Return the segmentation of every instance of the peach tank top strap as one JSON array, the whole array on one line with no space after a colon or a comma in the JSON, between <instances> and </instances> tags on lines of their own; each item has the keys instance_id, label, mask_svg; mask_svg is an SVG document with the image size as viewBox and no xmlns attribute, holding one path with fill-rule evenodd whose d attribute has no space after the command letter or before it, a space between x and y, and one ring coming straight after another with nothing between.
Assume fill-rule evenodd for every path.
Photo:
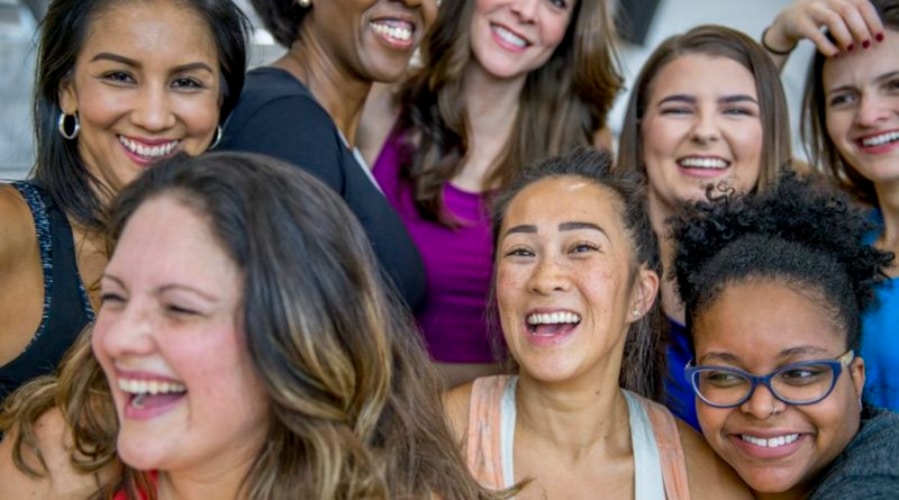
<instances>
[{"instance_id":1,"label":"peach tank top strap","mask_svg":"<svg viewBox=\"0 0 899 500\"><path fill-rule=\"evenodd\" d=\"M503 424L502 400L510 377L505 375L478 378L474 381L471 394L466 447L466 462L471 473L480 484L488 488L501 489L505 487L505 479L503 463L503 446L502 442Z\"/></svg>"},{"instance_id":2,"label":"peach tank top strap","mask_svg":"<svg viewBox=\"0 0 899 500\"><path fill-rule=\"evenodd\" d=\"M673 500L690 499L690 494L686 466L686 462L678 428L675 419L668 409L661 405L645 398L641 398L643 406L651 421L659 452L665 491L667 500Z\"/></svg>"}]
</instances>

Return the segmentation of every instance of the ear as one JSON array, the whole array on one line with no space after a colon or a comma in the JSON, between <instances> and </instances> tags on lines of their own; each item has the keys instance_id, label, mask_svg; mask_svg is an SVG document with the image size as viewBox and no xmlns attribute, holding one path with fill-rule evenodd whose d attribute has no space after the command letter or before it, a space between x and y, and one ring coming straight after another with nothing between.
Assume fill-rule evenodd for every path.
<instances>
[{"instance_id":1,"label":"ear","mask_svg":"<svg viewBox=\"0 0 899 500\"><path fill-rule=\"evenodd\" d=\"M67 79L60 83L58 94L59 105L63 113L70 114L78 112L77 97L72 79Z\"/></svg>"},{"instance_id":2,"label":"ear","mask_svg":"<svg viewBox=\"0 0 899 500\"><path fill-rule=\"evenodd\" d=\"M856 356L847 368L847 370L851 378L857 394L860 400L863 393L863 389L865 382L865 365L863 357Z\"/></svg>"},{"instance_id":3,"label":"ear","mask_svg":"<svg viewBox=\"0 0 899 500\"><path fill-rule=\"evenodd\" d=\"M641 319L652 307L655 301L659 288L660 280L658 274L651 270L641 267L638 272L634 282L631 304L628 315L628 322L630 323Z\"/></svg>"}]
</instances>

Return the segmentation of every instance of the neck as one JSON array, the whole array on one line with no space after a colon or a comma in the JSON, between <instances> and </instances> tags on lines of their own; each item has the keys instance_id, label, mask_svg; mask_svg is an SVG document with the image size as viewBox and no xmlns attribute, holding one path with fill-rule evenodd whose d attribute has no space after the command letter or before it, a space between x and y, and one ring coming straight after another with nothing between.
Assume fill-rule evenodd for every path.
<instances>
[{"instance_id":1,"label":"neck","mask_svg":"<svg viewBox=\"0 0 899 500\"><path fill-rule=\"evenodd\" d=\"M163 500L187 500L212 498L221 499L240 499L248 497L244 482L253 460L234 464L230 467L218 468L212 470L208 468L202 471L160 471L157 483L158 499Z\"/></svg>"},{"instance_id":2,"label":"neck","mask_svg":"<svg viewBox=\"0 0 899 500\"><path fill-rule=\"evenodd\" d=\"M470 63L464 75L463 96L469 124L469 149L461 176L468 179L463 185L470 184L474 187L481 187L506 148L518 116L520 95L525 81L524 77L512 80L499 80L485 73L478 63Z\"/></svg>"},{"instance_id":3,"label":"neck","mask_svg":"<svg viewBox=\"0 0 899 500\"><path fill-rule=\"evenodd\" d=\"M286 54L276 61L273 65L286 70L307 86L316 99L328 113L351 147L355 147L356 134L365 100L371 88L372 81L363 79L338 66L334 58L330 57L315 37L300 37Z\"/></svg>"},{"instance_id":4,"label":"neck","mask_svg":"<svg viewBox=\"0 0 899 500\"><path fill-rule=\"evenodd\" d=\"M575 456L589 449L621 448L629 445L630 436L627 404L617 382L617 369L614 374L605 373L583 378L580 382L546 383L536 380L522 370L516 390L517 423L516 428ZM609 363L617 366L621 364Z\"/></svg>"},{"instance_id":5,"label":"neck","mask_svg":"<svg viewBox=\"0 0 899 500\"><path fill-rule=\"evenodd\" d=\"M674 215L676 211L650 193L648 202L650 220L659 241L660 255L662 266L662 273L660 287L660 293L662 308L666 316L677 321L683 325L685 321L685 313L684 306L677 292L675 279L669 276L673 268L676 248L675 243L669 236L669 231L665 221Z\"/></svg>"}]
</instances>

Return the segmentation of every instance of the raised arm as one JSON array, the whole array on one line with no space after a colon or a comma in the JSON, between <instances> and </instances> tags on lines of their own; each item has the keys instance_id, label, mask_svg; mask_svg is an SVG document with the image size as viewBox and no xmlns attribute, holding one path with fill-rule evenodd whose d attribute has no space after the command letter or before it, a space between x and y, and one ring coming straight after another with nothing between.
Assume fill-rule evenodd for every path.
<instances>
[{"instance_id":1,"label":"raised arm","mask_svg":"<svg viewBox=\"0 0 899 500\"><path fill-rule=\"evenodd\" d=\"M822 54L832 57L843 51L863 50L872 44L882 41L884 28L874 7L869 0L797 0L783 9L763 32L761 42L771 56L777 66L782 69L792 51L800 40L804 38L811 40Z\"/></svg>"}]
</instances>

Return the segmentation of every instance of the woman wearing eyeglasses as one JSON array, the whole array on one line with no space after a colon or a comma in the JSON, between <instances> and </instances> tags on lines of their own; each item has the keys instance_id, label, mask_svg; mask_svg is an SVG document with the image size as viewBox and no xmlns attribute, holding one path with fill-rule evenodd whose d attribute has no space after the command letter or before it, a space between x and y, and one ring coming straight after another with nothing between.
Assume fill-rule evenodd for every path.
<instances>
[{"instance_id":1,"label":"woman wearing eyeglasses","mask_svg":"<svg viewBox=\"0 0 899 500\"><path fill-rule=\"evenodd\" d=\"M864 214L849 205L845 196L791 175L770 191L751 197L725 197L699 205L673 226L678 246L675 269L696 356L686 371L698 400L697 411L703 433L714 450L732 466L760 498L894 498L899 490L899 416L889 411L862 406L861 399L865 376L864 361L853 352L859 340L860 314L873 302L875 286L894 256L861 243L869 228Z\"/></svg>"}]
</instances>

